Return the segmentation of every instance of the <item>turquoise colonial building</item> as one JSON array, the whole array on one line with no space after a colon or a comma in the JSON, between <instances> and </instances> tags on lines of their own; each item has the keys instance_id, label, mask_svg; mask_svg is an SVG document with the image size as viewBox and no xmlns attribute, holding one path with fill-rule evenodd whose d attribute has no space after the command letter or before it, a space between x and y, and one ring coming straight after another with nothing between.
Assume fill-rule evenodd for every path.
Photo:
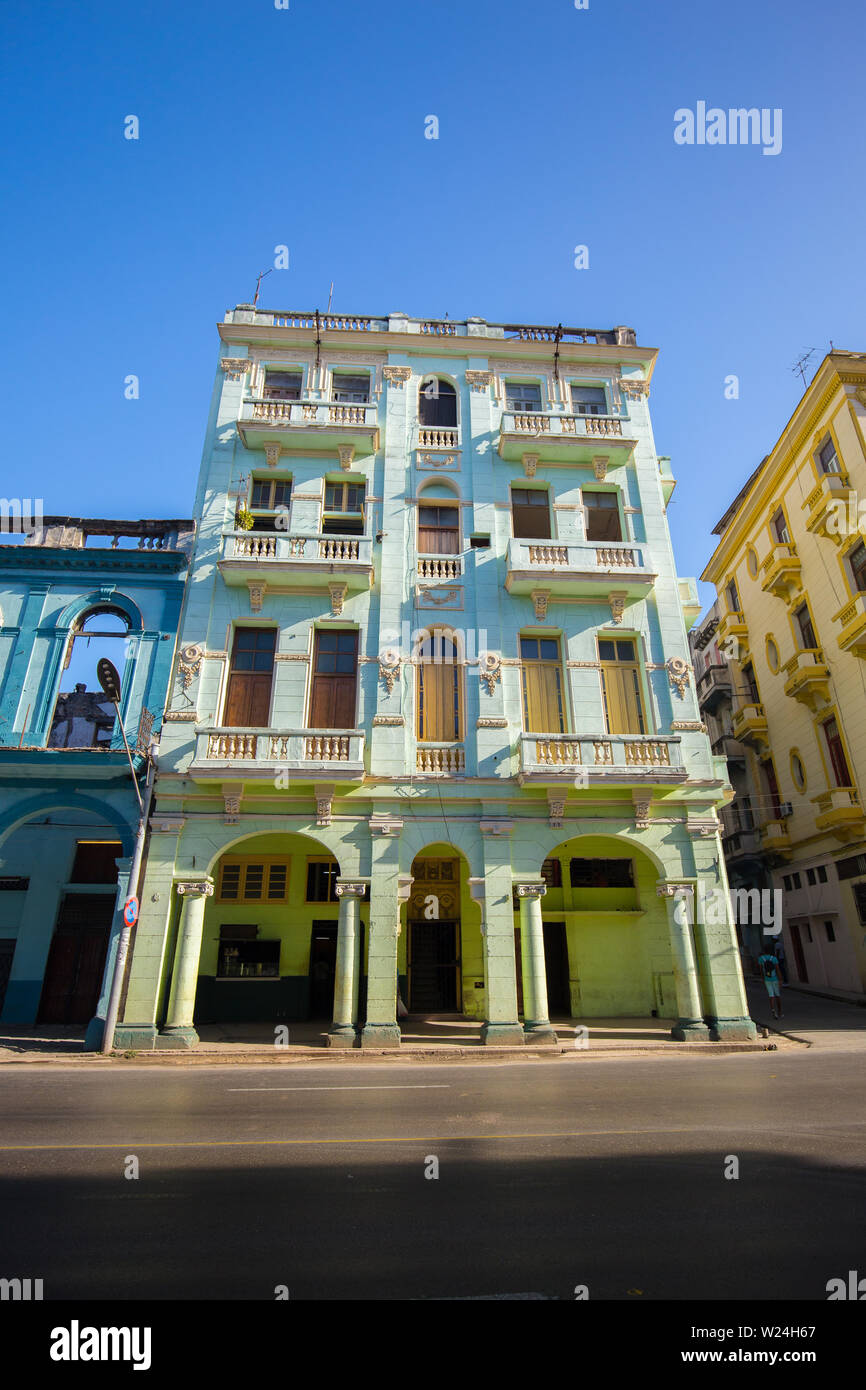
<instances>
[{"instance_id":1,"label":"turquoise colonial building","mask_svg":"<svg viewBox=\"0 0 866 1390\"><path fill-rule=\"evenodd\" d=\"M119 521L44 516L15 542L0 545L0 1006L2 1023L87 1026L87 1046L99 1046L139 817L138 800L115 709L99 687L95 675L97 658L107 656L121 674L120 716L131 747L137 777L142 771L151 735L159 732L173 658L193 521Z\"/></svg>"},{"instance_id":2,"label":"turquoise colonial building","mask_svg":"<svg viewBox=\"0 0 866 1390\"><path fill-rule=\"evenodd\" d=\"M411 1014L461 1014L480 1021L484 1043L555 1042L551 1020L658 1015L683 1039L752 1037L727 894L717 809L730 795L724 760L712 755L696 702L685 628L699 613L695 583L677 577L665 516L674 478L654 444L647 401L656 357L627 327L601 331L487 323L264 312L242 305L226 315L197 493L195 548L160 752L160 770L142 901L117 1046L194 1046L199 1023L324 1018L332 1046L399 1046L398 992ZM712 913L695 910L709 888L718 899Z\"/></svg>"}]
</instances>

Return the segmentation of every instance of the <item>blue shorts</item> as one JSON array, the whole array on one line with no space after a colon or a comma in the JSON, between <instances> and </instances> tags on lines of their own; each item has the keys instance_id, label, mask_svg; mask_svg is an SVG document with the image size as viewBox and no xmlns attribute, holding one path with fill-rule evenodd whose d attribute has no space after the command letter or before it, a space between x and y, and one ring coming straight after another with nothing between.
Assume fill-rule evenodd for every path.
<instances>
[{"instance_id":1,"label":"blue shorts","mask_svg":"<svg viewBox=\"0 0 866 1390\"><path fill-rule=\"evenodd\" d=\"M780 997L780 984L778 979L774 980L765 979L764 981L769 998Z\"/></svg>"}]
</instances>

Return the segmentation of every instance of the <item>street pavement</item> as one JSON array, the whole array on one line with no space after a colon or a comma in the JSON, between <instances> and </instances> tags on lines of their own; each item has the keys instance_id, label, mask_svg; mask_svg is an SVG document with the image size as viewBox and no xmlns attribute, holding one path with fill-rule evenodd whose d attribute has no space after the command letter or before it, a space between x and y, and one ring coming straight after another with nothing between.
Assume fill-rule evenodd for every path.
<instances>
[{"instance_id":1,"label":"street pavement","mask_svg":"<svg viewBox=\"0 0 866 1390\"><path fill-rule=\"evenodd\" d=\"M825 1300L827 1280L866 1269L866 1088L858 1028L832 1031L856 1040L848 1050L834 1044L717 1056L599 1056L450 1065L395 1062L386 1069L353 1064L275 1067L117 1068L46 1063L0 1067L0 1276L43 1278L45 1298L271 1299L282 1285L292 1299L454 1299L525 1296L573 1300L576 1286L586 1285L592 1300Z\"/></svg>"}]
</instances>

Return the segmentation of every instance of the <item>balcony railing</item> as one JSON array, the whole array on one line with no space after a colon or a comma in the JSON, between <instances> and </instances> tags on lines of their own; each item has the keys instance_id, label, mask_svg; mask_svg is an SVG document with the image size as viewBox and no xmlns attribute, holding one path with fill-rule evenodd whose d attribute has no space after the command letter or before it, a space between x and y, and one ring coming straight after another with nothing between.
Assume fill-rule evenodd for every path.
<instances>
[{"instance_id":1,"label":"balcony railing","mask_svg":"<svg viewBox=\"0 0 866 1390\"><path fill-rule=\"evenodd\" d=\"M282 531L268 532L234 531L224 535L219 569L226 583L239 586L271 580L290 587L311 584L325 588L332 582L344 583L348 591L361 591L370 587L373 573L372 538L365 536L286 533Z\"/></svg>"},{"instance_id":2,"label":"balcony railing","mask_svg":"<svg viewBox=\"0 0 866 1390\"><path fill-rule=\"evenodd\" d=\"M463 574L463 562L461 556L450 555L446 556L424 555L417 558L417 576L419 580L438 582L442 580L446 582L461 578Z\"/></svg>"},{"instance_id":3,"label":"balcony railing","mask_svg":"<svg viewBox=\"0 0 866 1390\"><path fill-rule=\"evenodd\" d=\"M293 401L274 399L248 399L242 402L237 424L245 446L253 449L301 436L309 445L336 449L343 445L350 446L360 454L373 453L378 446L378 406L374 403L361 404L315 401Z\"/></svg>"},{"instance_id":4,"label":"balcony railing","mask_svg":"<svg viewBox=\"0 0 866 1390\"><path fill-rule=\"evenodd\" d=\"M519 459L524 452L537 453L540 460L587 462L602 456L609 466L626 463L635 446L635 441L624 437L622 416L577 415L505 410L502 414L499 447L500 456L506 459Z\"/></svg>"},{"instance_id":5,"label":"balcony railing","mask_svg":"<svg viewBox=\"0 0 866 1390\"><path fill-rule=\"evenodd\" d=\"M679 737L663 735L611 735L595 736L522 733L519 739L519 777L525 781L543 781L549 777L560 781L563 775L577 776L582 769L589 777L633 776L643 781L658 775L663 781L682 780L687 775L683 766Z\"/></svg>"},{"instance_id":6,"label":"balcony railing","mask_svg":"<svg viewBox=\"0 0 866 1390\"><path fill-rule=\"evenodd\" d=\"M465 770L465 756L463 744L451 743L418 745L416 755L416 771L425 775L442 776L462 774Z\"/></svg>"},{"instance_id":7,"label":"balcony railing","mask_svg":"<svg viewBox=\"0 0 866 1390\"><path fill-rule=\"evenodd\" d=\"M428 450L453 450L459 448L459 429L455 427L434 427L420 426L418 432L418 448Z\"/></svg>"},{"instance_id":8,"label":"balcony railing","mask_svg":"<svg viewBox=\"0 0 866 1390\"><path fill-rule=\"evenodd\" d=\"M360 731L343 731L296 729L236 729L219 727L197 732L193 771L207 771L235 767L244 773L271 775L277 767L317 776L325 768L330 775L340 777L362 777L364 770L364 733Z\"/></svg>"},{"instance_id":9,"label":"balcony railing","mask_svg":"<svg viewBox=\"0 0 866 1390\"><path fill-rule=\"evenodd\" d=\"M349 315L303 311L273 311L246 304L240 305L226 315L225 324L246 325L302 330L311 333L323 332L404 333L435 337L482 337L533 342L634 347L637 343L634 329L619 325L606 330L575 327L494 323L478 318L467 320L420 320L399 314L381 316Z\"/></svg>"},{"instance_id":10,"label":"balcony railing","mask_svg":"<svg viewBox=\"0 0 866 1390\"><path fill-rule=\"evenodd\" d=\"M833 788L812 798L813 803L816 807L815 823L817 830L829 832L842 843L861 838L866 830L866 818L856 788L850 786Z\"/></svg>"},{"instance_id":11,"label":"balcony railing","mask_svg":"<svg viewBox=\"0 0 866 1390\"><path fill-rule=\"evenodd\" d=\"M866 658L866 593L858 593L852 602L848 603L834 615L834 620L840 624L842 630L837 637L837 643L840 649L862 658Z\"/></svg>"},{"instance_id":12,"label":"balcony railing","mask_svg":"<svg viewBox=\"0 0 866 1390\"><path fill-rule=\"evenodd\" d=\"M526 539L511 539L508 547L505 584L508 591L517 594L528 594L540 588L560 597L590 597L615 591L632 600L646 595L657 577L649 568L649 559L645 546L627 542L607 543L538 541Z\"/></svg>"}]
</instances>

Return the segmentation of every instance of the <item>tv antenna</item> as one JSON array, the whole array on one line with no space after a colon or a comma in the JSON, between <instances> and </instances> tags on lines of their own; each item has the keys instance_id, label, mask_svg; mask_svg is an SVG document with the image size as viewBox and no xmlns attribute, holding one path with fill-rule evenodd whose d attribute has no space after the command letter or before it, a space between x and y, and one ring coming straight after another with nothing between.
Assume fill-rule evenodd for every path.
<instances>
[{"instance_id":1,"label":"tv antenna","mask_svg":"<svg viewBox=\"0 0 866 1390\"><path fill-rule=\"evenodd\" d=\"M257 279L257 285L253 303L254 308L257 303L259 295L261 282L266 275L272 273L274 268L272 266L271 268L260 273Z\"/></svg>"},{"instance_id":2,"label":"tv antenna","mask_svg":"<svg viewBox=\"0 0 866 1390\"><path fill-rule=\"evenodd\" d=\"M791 368L791 372L800 374L803 384L804 390L807 385L805 371L810 359L814 354L815 349L811 349L800 357Z\"/></svg>"},{"instance_id":3,"label":"tv antenna","mask_svg":"<svg viewBox=\"0 0 866 1390\"><path fill-rule=\"evenodd\" d=\"M329 299L327 307L326 314L330 314L334 285L333 280L330 285Z\"/></svg>"}]
</instances>

